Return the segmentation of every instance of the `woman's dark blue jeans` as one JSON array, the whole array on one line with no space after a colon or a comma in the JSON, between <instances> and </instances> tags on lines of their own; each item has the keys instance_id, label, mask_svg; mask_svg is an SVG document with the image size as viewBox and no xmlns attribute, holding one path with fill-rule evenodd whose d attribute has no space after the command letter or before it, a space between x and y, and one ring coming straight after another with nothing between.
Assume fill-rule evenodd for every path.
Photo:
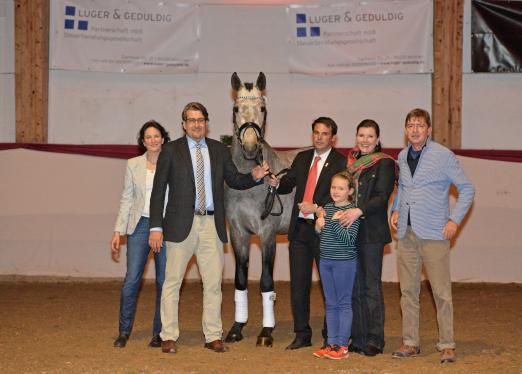
<instances>
[{"instance_id":1,"label":"woman's dark blue jeans","mask_svg":"<svg viewBox=\"0 0 522 374\"><path fill-rule=\"evenodd\" d=\"M142 277L150 251L149 240L149 219L146 217L141 217L133 234L129 235L127 239L127 270L121 292L120 302L119 329L120 334L128 334L130 335L135 317L138 294L141 284ZM155 267L156 273L156 299L152 335L159 335L162 326L161 324L160 305L163 282L165 277L166 251L165 245L163 245L160 252L154 254Z\"/></svg>"}]
</instances>

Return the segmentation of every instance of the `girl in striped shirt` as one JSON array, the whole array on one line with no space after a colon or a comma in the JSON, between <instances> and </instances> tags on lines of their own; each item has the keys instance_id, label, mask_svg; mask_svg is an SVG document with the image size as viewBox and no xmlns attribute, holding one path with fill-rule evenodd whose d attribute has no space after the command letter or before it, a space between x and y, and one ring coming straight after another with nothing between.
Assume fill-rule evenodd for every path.
<instances>
[{"instance_id":1,"label":"girl in striped shirt","mask_svg":"<svg viewBox=\"0 0 522 374\"><path fill-rule=\"evenodd\" d=\"M351 203L354 190L354 180L346 171L337 174L332 177L330 192L333 201L318 209L315 229L320 235L320 257L319 268L326 305L326 317L328 337L327 346L315 352L314 356L321 358L327 358L336 360L348 357L348 341L351 334L352 315L352 294L356 271L357 257L356 243L359 224L359 218L349 227L341 226L339 219L340 213L355 206Z\"/></svg>"}]
</instances>

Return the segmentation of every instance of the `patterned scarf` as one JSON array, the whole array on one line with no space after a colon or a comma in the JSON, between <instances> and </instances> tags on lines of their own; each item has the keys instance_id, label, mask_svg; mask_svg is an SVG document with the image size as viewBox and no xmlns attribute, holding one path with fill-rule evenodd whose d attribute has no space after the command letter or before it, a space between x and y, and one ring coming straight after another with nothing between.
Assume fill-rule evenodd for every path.
<instances>
[{"instance_id":1,"label":"patterned scarf","mask_svg":"<svg viewBox=\"0 0 522 374\"><path fill-rule=\"evenodd\" d=\"M373 166L383 159L390 159L395 160L391 156L382 152L376 152L364 155L362 155L358 158L356 157L360 155L360 149L356 146L349 151L347 161L347 165L348 171L354 179L355 189L354 197L355 195L355 205L357 206L358 189L359 183L359 178L362 172L367 169ZM395 178L397 181L398 175L398 168L395 162Z\"/></svg>"}]
</instances>

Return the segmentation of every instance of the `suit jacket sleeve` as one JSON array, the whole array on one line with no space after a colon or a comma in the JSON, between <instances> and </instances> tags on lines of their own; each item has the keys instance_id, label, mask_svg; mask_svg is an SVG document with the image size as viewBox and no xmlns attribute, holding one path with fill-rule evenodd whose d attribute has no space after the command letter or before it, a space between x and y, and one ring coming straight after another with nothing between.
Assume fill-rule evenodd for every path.
<instances>
[{"instance_id":1,"label":"suit jacket sleeve","mask_svg":"<svg viewBox=\"0 0 522 374\"><path fill-rule=\"evenodd\" d=\"M291 193L297 184L297 178L299 161L302 157L300 152L293 161L289 170L281 179L278 187L277 192L282 195Z\"/></svg>"},{"instance_id":2,"label":"suit jacket sleeve","mask_svg":"<svg viewBox=\"0 0 522 374\"><path fill-rule=\"evenodd\" d=\"M127 164L124 182L124 186L121 198L118 216L116 222L114 231L118 232L122 235L125 235L127 233L127 229L131 207L133 202L133 189L134 187L132 170L129 161L127 161Z\"/></svg>"},{"instance_id":3,"label":"suit jacket sleeve","mask_svg":"<svg viewBox=\"0 0 522 374\"><path fill-rule=\"evenodd\" d=\"M165 199L168 182L168 177L173 159L172 155L173 149L169 145L170 143L163 146L162 150L159 155L156 167L156 169L150 201L150 228L163 227L163 215L165 204Z\"/></svg>"},{"instance_id":4,"label":"suit jacket sleeve","mask_svg":"<svg viewBox=\"0 0 522 374\"><path fill-rule=\"evenodd\" d=\"M223 146L223 156L224 178L226 182L229 187L238 190L244 190L253 187L259 183L255 181L250 173L244 174L240 173L237 169L233 161L231 156L230 151L226 146ZM263 183L263 180L260 182Z\"/></svg>"},{"instance_id":5,"label":"suit jacket sleeve","mask_svg":"<svg viewBox=\"0 0 522 374\"><path fill-rule=\"evenodd\" d=\"M455 207L451 213L449 218L458 224L460 224L470 207L473 201L475 190L474 186L466 176L457 159L453 152L449 152L448 157L446 171L449 179L456 187L459 194Z\"/></svg>"}]
</instances>

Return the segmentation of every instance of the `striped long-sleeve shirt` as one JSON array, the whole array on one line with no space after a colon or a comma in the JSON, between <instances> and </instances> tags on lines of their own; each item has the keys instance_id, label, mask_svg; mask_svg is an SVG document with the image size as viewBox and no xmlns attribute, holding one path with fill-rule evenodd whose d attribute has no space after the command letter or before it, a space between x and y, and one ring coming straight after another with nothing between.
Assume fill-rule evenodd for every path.
<instances>
[{"instance_id":1,"label":"striped long-sleeve shirt","mask_svg":"<svg viewBox=\"0 0 522 374\"><path fill-rule=\"evenodd\" d=\"M345 210L356 207L352 204L340 207L336 207L333 203L329 203L324 206L325 214L325 225L320 234L320 258L334 260L351 260L357 258L357 253L356 244L359 225L359 218L349 227L345 227L340 224L339 219L332 220L332 217L336 212Z\"/></svg>"},{"instance_id":2,"label":"striped long-sleeve shirt","mask_svg":"<svg viewBox=\"0 0 522 374\"><path fill-rule=\"evenodd\" d=\"M397 237L400 239L404 237L408 223L408 215L409 213L412 228L415 234L421 239L438 240L443 240L443 228L450 219L459 225L472 204L474 193L474 188L459 164L455 154L445 147L429 139L422 152L413 177L408 165L407 156L409 147L401 151L398 157L400 173L398 185L398 191L393 202L392 211L399 211ZM449 191L451 184L455 185L459 193L455 208L450 212L449 205Z\"/></svg>"}]
</instances>

